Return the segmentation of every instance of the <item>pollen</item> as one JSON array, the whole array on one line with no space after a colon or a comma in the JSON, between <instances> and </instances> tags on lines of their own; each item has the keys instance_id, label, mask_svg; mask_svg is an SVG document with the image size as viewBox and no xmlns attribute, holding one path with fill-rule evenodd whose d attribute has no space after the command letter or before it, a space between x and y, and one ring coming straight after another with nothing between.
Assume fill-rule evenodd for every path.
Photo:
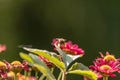
<instances>
[{"instance_id":1,"label":"pollen","mask_svg":"<svg viewBox=\"0 0 120 80\"><path fill-rule=\"evenodd\" d=\"M0 61L0 69L5 69L6 68L6 64L4 62Z\"/></svg>"},{"instance_id":2,"label":"pollen","mask_svg":"<svg viewBox=\"0 0 120 80\"><path fill-rule=\"evenodd\" d=\"M104 58L104 60L109 61L116 61L116 57L115 59L114 55L106 55Z\"/></svg>"},{"instance_id":3,"label":"pollen","mask_svg":"<svg viewBox=\"0 0 120 80\"><path fill-rule=\"evenodd\" d=\"M99 68L102 70L106 70L106 71L111 69L111 67L107 65L103 65Z\"/></svg>"}]
</instances>

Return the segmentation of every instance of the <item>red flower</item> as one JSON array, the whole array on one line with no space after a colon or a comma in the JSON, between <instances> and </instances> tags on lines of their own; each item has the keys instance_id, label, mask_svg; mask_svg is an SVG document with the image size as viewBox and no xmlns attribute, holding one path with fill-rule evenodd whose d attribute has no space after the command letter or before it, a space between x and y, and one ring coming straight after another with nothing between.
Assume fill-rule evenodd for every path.
<instances>
[{"instance_id":1,"label":"red flower","mask_svg":"<svg viewBox=\"0 0 120 80\"><path fill-rule=\"evenodd\" d=\"M41 56L39 56L40 60L46 63L46 65L50 68L54 66L53 63L52 63L47 59Z\"/></svg>"},{"instance_id":2,"label":"red flower","mask_svg":"<svg viewBox=\"0 0 120 80\"><path fill-rule=\"evenodd\" d=\"M6 50L6 46L1 44L0 45L0 52L2 52Z\"/></svg>"},{"instance_id":3,"label":"red flower","mask_svg":"<svg viewBox=\"0 0 120 80\"><path fill-rule=\"evenodd\" d=\"M30 76L25 76L21 74L18 73L17 76L17 80L37 80L36 77Z\"/></svg>"},{"instance_id":4,"label":"red flower","mask_svg":"<svg viewBox=\"0 0 120 80\"><path fill-rule=\"evenodd\" d=\"M98 77L100 77L98 78L106 76L115 77L116 76L115 72L116 72L120 73L120 59L117 59L113 56L115 55L111 55L107 52L105 56L101 53L100 52L101 58L97 58L93 63L95 64L93 65L91 65L90 68L91 69L97 73L98 75L99 73Z\"/></svg>"},{"instance_id":5,"label":"red flower","mask_svg":"<svg viewBox=\"0 0 120 80\"><path fill-rule=\"evenodd\" d=\"M4 62L0 61L0 80L3 79L5 79L7 77L6 68L7 66Z\"/></svg>"},{"instance_id":6,"label":"red flower","mask_svg":"<svg viewBox=\"0 0 120 80\"><path fill-rule=\"evenodd\" d=\"M19 61L14 61L11 63L11 67L10 70L16 73L17 73L21 72L23 68L23 64Z\"/></svg>"},{"instance_id":7,"label":"red flower","mask_svg":"<svg viewBox=\"0 0 120 80\"><path fill-rule=\"evenodd\" d=\"M23 64L22 62L23 66L23 69L28 72L32 71L30 69L27 61L23 60Z\"/></svg>"},{"instance_id":8,"label":"red flower","mask_svg":"<svg viewBox=\"0 0 120 80\"><path fill-rule=\"evenodd\" d=\"M67 41L66 43L66 40L59 38L55 38L57 39L53 39L52 45L60 47L60 48L68 54L75 55L84 55L84 51L81 47L80 49L77 44L72 44L72 42L71 41ZM56 48L55 49L56 51Z\"/></svg>"}]
</instances>

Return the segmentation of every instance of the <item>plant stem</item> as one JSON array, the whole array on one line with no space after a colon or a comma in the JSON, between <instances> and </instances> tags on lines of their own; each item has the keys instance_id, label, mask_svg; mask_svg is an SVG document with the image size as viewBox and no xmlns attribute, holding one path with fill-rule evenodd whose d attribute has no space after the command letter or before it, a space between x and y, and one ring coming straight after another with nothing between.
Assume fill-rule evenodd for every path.
<instances>
[{"instance_id":1,"label":"plant stem","mask_svg":"<svg viewBox=\"0 0 120 80\"><path fill-rule=\"evenodd\" d=\"M45 77L43 74L39 79L39 80L43 80Z\"/></svg>"},{"instance_id":2,"label":"plant stem","mask_svg":"<svg viewBox=\"0 0 120 80\"><path fill-rule=\"evenodd\" d=\"M15 72L14 80L17 80L17 76Z\"/></svg>"},{"instance_id":3,"label":"plant stem","mask_svg":"<svg viewBox=\"0 0 120 80\"><path fill-rule=\"evenodd\" d=\"M54 71L54 68L51 68L51 73L55 72Z\"/></svg>"},{"instance_id":4,"label":"plant stem","mask_svg":"<svg viewBox=\"0 0 120 80\"><path fill-rule=\"evenodd\" d=\"M83 79L86 80L91 80L89 79L85 76L83 76Z\"/></svg>"},{"instance_id":5,"label":"plant stem","mask_svg":"<svg viewBox=\"0 0 120 80\"><path fill-rule=\"evenodd\" d=\"M27 71L24 71L24 74L26 80L27 75Z\"/></svg>"},{"instance_id":6,"label":"plant stem","mask_svg":"<svg viewBox=\"0 0 120 80\"><path fill-rule=\"evenodd\" d=\"M31 72L28 72L27 75L28 77L31 76Z\"/></svg>"},{"instance_id":7,"label":"plant stem","mask_svg":"<svg viewBox=\"0 0 120 80\"><path fill-rule=\"evenodd\" d=\"M60 72L60 73L57 80L60 80L62 75L62 72Z\"/></svg>"},{"instance_id":8,"label":"plant stem","mask_svg":"<svg viewBox=\"0 0 120 80\"><path fill-rule=\"evenodd\" d=\"M62 80L66 80L66 71L63 70L62 73Z\"/></svg>"},{"instance_id":9,"label":"plant stem","mask_svg":"<svg viewBox=\"0 0 120 80\"><path fill-rule=\"evenodd\" d=\"M38 71L35 72L35 76L38 80Z\"/></svg>"},{"instance_id":10,"label":"plant stem","mask_svg":"<svg viewBox=\"0 0 120 80\"><path fill-rule=\"evenodd\" d=\"M108 76L104 76L103 79L104 80L108 80Z\"/></svg>"}]
</instances>

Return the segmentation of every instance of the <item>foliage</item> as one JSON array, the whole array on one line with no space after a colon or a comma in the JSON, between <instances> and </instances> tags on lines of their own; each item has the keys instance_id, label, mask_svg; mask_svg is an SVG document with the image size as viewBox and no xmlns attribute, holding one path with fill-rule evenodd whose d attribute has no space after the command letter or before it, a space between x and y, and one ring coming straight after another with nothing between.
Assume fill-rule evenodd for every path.
<instances>
[{"instance_id":1,"label":"foliage","mask_svg":"<svg viewBox=\"0 0 120 80\"><path fill-rule=\"evenodd\" d=\"M66 41L65 39L59 38L55 38L57 39L53 39L52 45L54 46L54 52L52 52L45 50L37 49L33 48L23 47L21 47L29 53L19 52L21 59L22 57L23 61L22 63L19 61L14 61L11 63L10 63L7 61L0 61L0 79L3 80L64 80L68 79L66 78L68 74L74 74L79 76L83 76L83 79L86 80L97 80L99 79L108 80L108 77L114 77L116 76L115 73L116 72L120 73L120 61L119 57L117 60L114 56L115 55L110 55L107 51L106 55L104 55L101 53L100 52L101 57L96 59L90 67L85 66L83 63L77 62L75 60L83 57L85 53L83 49L78 47L78 45L76 44L74 44L70 41ZM54 72L55 68L57 68L61 71L59 71L59 75L57 78L56 75L52 72ZM0 49L1 49L0 51L2 52L6 50L5 45L2 45ZM34 72L34 74L30 74L33 72Z\"/></svg>"}]
</instances>

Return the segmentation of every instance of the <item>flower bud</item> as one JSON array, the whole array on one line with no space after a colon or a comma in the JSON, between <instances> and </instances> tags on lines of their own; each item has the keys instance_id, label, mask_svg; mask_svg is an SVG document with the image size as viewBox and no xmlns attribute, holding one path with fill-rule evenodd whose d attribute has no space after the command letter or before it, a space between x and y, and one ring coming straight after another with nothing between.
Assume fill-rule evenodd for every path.
<instances>
[{"instance_id":1,"label":"flower bud","mask_svg":"<svg viewBox=\"0 0 120 80\"><path fill-rule=\"evenodd\" d=\"M13 61L11 64L11 69L10 70L16 73L21 72L22 68L23 68L23 66L20 61Z\"/></svg>"},{"instance_id":2,"label":"flower bud","mask_svg":"<svg viewBox=\"0 0 120 80\"><path fill-rule=\"evenodd\" d=\"M6 70L6 64L4 62L0 61L0 70Z\"/></svg>"}]
</instances>

